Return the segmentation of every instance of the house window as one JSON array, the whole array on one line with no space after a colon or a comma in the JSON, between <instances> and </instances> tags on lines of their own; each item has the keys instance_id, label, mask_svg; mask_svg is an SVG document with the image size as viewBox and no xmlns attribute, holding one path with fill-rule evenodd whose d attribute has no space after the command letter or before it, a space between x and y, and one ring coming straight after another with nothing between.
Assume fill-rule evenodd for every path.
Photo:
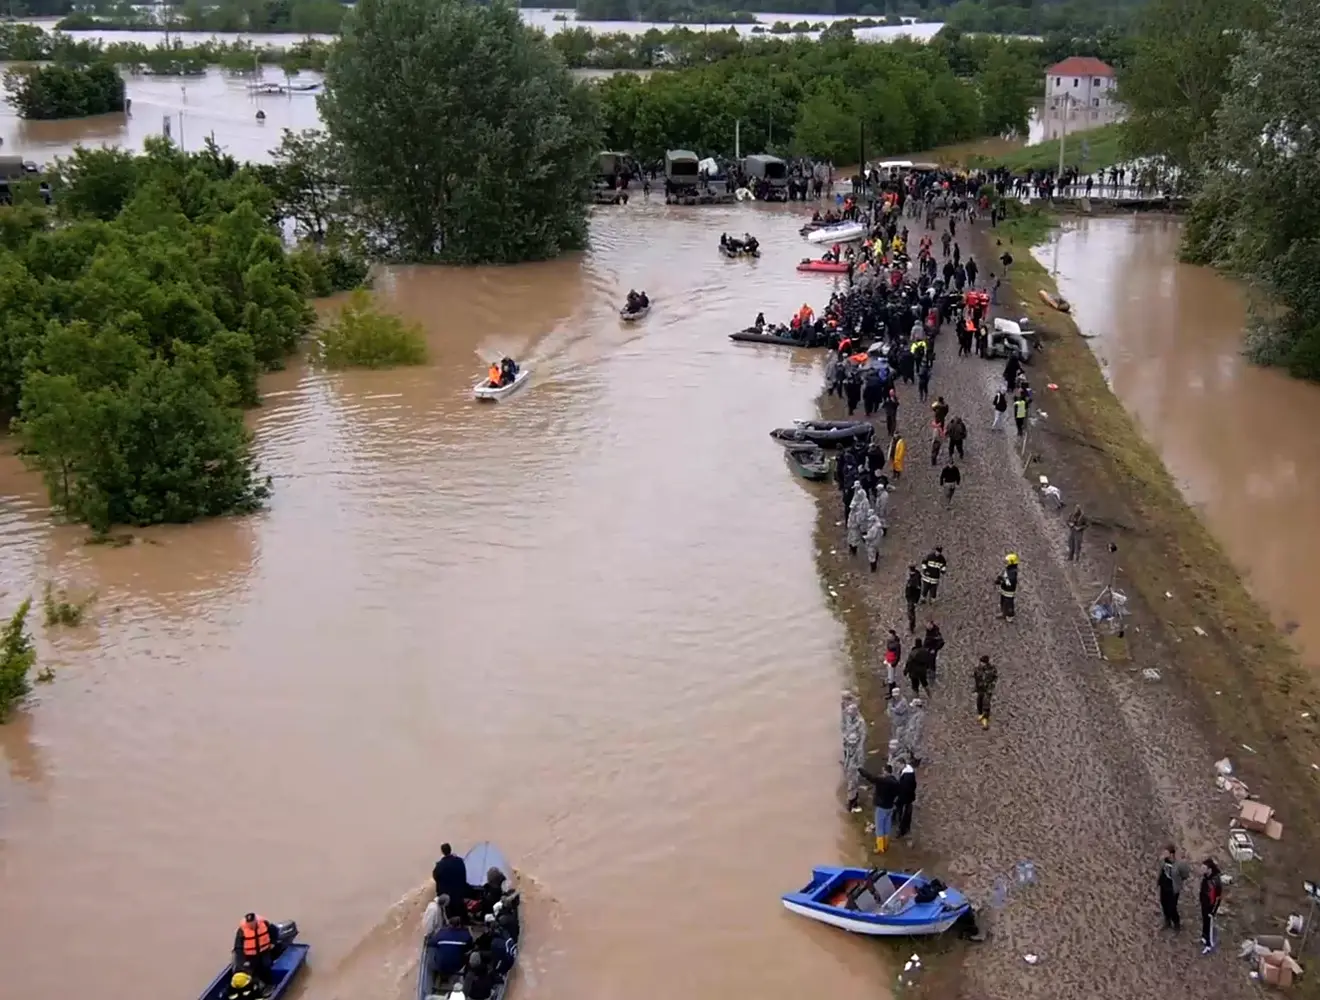
<instances>
[{"instance_id":1,"label":"house window","mask_svg":"<svg viewBox=\"0 0 1320 1000\"><path fill-rule=\"evenodd\" d=\"M1079 79L1074 77L1072 86L1076 89L1079 85Z\"/></svg>"},{"instance_id":2,"label":"house window","mask_svg":"<svg viewBox=\"0 0 1320 1000\"><path fill-rule=\"evenodd\" d=\"M1093 107L1099 107L1100 102L1099 98L1093 98Z\"/></svg>"},{"instance_id":3,"label":"house window","mask_svg":"<svg viewBox=\"0 0 1320 1000\"><path fill-rule=\"evenodd\" d=\"M1101 87L1101 79L1096 77L1093 81L1093 86L1097 87Z\"/></svg>"},{"instance_id":4,"label":"house window","mask_svg":"<svg viewBox=\"0 0 1320 1000\"><path fill-rule=\"evenodd\" d=\"M1056 87L1061 86L1061 79L1060 77L1056 77L1054 82Z\"/></svg>"}]
</instances>

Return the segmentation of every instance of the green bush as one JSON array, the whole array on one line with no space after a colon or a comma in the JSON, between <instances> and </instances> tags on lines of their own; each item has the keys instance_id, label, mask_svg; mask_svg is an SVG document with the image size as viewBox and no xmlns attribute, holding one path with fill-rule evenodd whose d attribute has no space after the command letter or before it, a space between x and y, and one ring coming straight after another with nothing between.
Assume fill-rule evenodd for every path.
<instances>
[{"instance_id":1,"label":"green bush","mask_svg":"<svg viewBox=\"0 0 1320 1000\"><path fill-rule=\"evenodd\" d=\"M90 595L79 601L70 601L68 592L63 589L56 590L52 584L47 582L43 597L44 620L47 627L80 625L84 619L86 610L96 596Z\"/></svg>"},{"instance_id":2,"label":"green bush","mask_svg":"<svg viewBox=\"0 0 1320 1000\"><path fill-rule=\"evenodd\" d=\"M31 638L26 629L26 619L31 606L31 598L23 601L0 634L0 722L4 721L15 704L30 692L30 684L28 678L29 671L36 661L36 654Z\"/></svg>"},{"instance_id":3,"label":"green bush","mask_svg":"<svg viewBox=\"0 0 1320 1000\"><path fill-rule=\"evenodd\" d=\"M419 325L407 323L397 316L375 310L366 291L354 291L335 319L323 327L320 334L319 355L324 364L332 368L362 367L375 369L424 363L427 358L426 341Z\"/></svg>"},{"instance_id":4,"label":"green bush","mask_svg":"<svg viewBox=\"0 0 1320 1000\"><path fill-rule=\"evenodd\" d=\"M56 64L45 66L20 66L5 73L5 84L9 101L22 119L57 119L81 117L123 111L125 104L125 86L116 66L105 60L84 67Z\"/></svg>"}]
</instances>

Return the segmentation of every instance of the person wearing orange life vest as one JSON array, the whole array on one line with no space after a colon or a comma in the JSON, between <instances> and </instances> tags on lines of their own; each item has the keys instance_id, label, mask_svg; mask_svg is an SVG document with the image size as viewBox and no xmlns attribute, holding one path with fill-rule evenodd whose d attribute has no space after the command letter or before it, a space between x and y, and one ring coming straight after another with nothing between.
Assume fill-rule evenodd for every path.
<instances>
[{"instance_id":1,"label":"person wearing orange life vest","mask_svg":"<svg viewBox=\"0 0 1320 1000\"><path fill-rule=\"evenodd\" d=\"M249 971L268 985L271 978L271 968L275 954L276 935L269 921L249 911L236 931L234 945L235 967L240 971Z\"/></svg>"},{"instance_id":2,"label":"person wearing orange life vest","mask_svg":"<svg viewBox=\"0 0 1320 1000\"><path fill-rule=\"evenodd\" d=\"M500 388L502 379L501 367L499 364L492 362L488 370L488 385L492 388Z\"/></svg>"}]
</instances>

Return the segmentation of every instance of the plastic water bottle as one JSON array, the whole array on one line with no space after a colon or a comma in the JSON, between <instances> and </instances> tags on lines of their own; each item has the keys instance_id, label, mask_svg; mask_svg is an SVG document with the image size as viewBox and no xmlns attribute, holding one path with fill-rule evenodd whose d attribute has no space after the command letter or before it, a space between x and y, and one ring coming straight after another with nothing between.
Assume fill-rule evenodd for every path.
<instances>
[{"instance_id":1,"label":"plastic water bottle","mask_svg":"<svg viewBox=\"0 0 1320 1000\"><path fill-rule=\"evenodd\" d=\"M1023 886L1036 884L1037 879L1037 872L1033 861L1027 860L1022 860L1016 864L1016 873L1018 884Z\"/></svg>"}]
</instances>

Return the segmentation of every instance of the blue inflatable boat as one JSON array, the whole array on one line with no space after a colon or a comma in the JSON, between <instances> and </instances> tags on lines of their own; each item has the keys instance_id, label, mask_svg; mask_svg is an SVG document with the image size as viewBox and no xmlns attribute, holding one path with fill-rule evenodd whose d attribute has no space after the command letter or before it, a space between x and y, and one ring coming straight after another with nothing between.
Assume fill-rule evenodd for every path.
<instances>
[{"instance_id":1,"label":"blue inflatable boat","mask_svg":"<svg viewBox=\"0 0 1320 1000\"><path fill-rule=\"evenodd\" d=\"M970 903L963 894L923 875L848 867L822 866L814 868L811 881L800 890L782 895L784 906L792 912L855 933L874 936L908 936L940 934L948 930L972 909Z\"/></svg>"},{"instance_id":2,"label":"blue inflatable boat","mask_svg":"<svg viewBox=\"0 0 1320 1000\"><path fill-rule=\"evenodd\" d=\"M285 995L297 974L305 964L310 949L309 945L296 942L298 931L296 922L291 921L283 923L271 923L275 944L275 955L269 980L266 984L268 991L262 994L263 1000L274 1000ZM230 982L235 969L231 961L216 977L201 995L200 1000L226 1000L230 992Z\"/></svg>"}]
</instances>

